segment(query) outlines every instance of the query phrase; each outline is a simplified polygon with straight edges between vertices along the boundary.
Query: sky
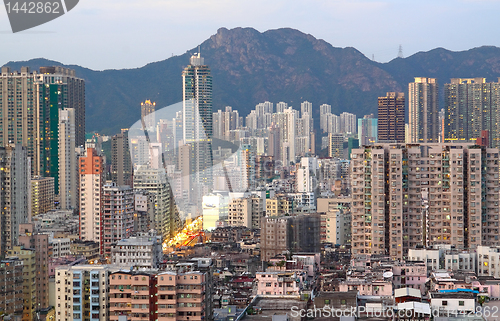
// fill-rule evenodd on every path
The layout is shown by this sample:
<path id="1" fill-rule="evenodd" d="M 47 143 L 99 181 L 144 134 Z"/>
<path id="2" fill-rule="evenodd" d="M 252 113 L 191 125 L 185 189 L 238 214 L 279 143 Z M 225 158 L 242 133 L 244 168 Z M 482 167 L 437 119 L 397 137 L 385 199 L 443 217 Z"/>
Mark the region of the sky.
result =
<path id="1" fill-rule="evenodd" d="M 80 0 L 76 7 L 61 17 L 32 29 L 12 34 L 5 8 L 0 8 L 0 66 L 8 62 L 42 57 L 68 64 L 75 64 L 97 70 L 131 68 L 137 68 L 151 62 L 163 60 L 174 55 L 180 55 L 195 47 L 217 32 L 218 28 L 252 27 L 261 32 L 285 27 L 294 28 L 324 40 L 336 47 L 354 47 L 371 59 L 381 62 L 386 62 L 396 58 L 400 44 L 406 57 L 420 51 L 426 51 L 439 47 L 455 51 L 465 50 L 485 45 L 500 46 L 500 38 L 496 34 L 500 9 L 500 0 L 390 0 L 384 1 L 366 0 L 183 0 Z"/>

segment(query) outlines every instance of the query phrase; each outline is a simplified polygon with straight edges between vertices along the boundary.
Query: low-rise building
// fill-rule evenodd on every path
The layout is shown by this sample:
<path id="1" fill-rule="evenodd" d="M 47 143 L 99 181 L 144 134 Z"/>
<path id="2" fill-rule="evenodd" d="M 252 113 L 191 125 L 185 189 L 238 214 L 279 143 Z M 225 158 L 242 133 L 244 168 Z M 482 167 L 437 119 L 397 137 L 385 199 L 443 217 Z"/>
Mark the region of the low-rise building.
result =
<path id="1" fill-rule="evenodd" d="M 446 293 L 438 292 L 431 292 L 429 293 L 431 309 L 439 312 L 440 315 L 447 316 L 457 314 L 462 315 L 466 315 L 476 312 L 476 301 L 473 293 L 461 292 L 450 292 Z"/>
<path id="2" fill-rule="evenodd" d="M 456 271 L 460 271 L 465 272 L 463 271 L 475 272 L 476 266 L 476 261 L 477 253 L 474 251 L 465 251 L 451 250 L 447 250 L 444 254 L 444 268 L 447 270 Z"/>
<path id="3" fill-rule="evenodd" d="M 53 258 L 65 257 L 71 254 L 71 245 L 70 247 L 71 242 L 69 238 L 53 238 L 52 235 L 49 239 L 49 249 L 50 257 Z"/>
<path id="4" fill-rule="evenodd" d="M 70 244 L 71 255 L 78 256 L 78 257 L 82 256 L 86 258 L 87 260 L 92 261 L 98 259 L 100 255 L 99 243 L 91 241 L 75 240 Z"/>
<path id="5" fill-rule="evenodd" d="M 478 276 L 492 276 L 500 279 L 500 247 L 478 246 L 476 251 L 477 255 L 477 260 L 478 264 L 477 273 Z"/>
<path id="6" fill-rule="evenodd" d="M 162 246 L 160 236 L 140 236 L 138 237 L 132 237 L 119 241 L 111 247 L 111 261 L 114 265 L 125 268 L 144 269 L 153 269 L 158 268 L 162 258 Z"/>
<path id="7" fill-rule="evenodd" d="M 441 258 L 443 251 L 442 249 L 432 249 L 419 248 L 415 249 L 408 249 L 408 260 L 415 261 L 421 261 L 425 262 L 428 270 L 437 270 L 441 268 L 441 263 L 440 265 Z"/>
<path id="8" fill-rule="evenodd" d="M 360 295 L 369 296 L 378 296 L 391 297 L 393 293 L 393 285 L 391 281 L 379 280 L 357 279 L 349 279 L 339 283 L 339 291 L 342 292 L 354 291 L 358 291 Z"/>
<path id="9" fill-rule="evenodd" d="M 262 295 L 299 295 L 302 288 L 302 282 L 303 282 L 305 273 L 289 272 L 257 272 L 256 275 L 257 295 Z"/>

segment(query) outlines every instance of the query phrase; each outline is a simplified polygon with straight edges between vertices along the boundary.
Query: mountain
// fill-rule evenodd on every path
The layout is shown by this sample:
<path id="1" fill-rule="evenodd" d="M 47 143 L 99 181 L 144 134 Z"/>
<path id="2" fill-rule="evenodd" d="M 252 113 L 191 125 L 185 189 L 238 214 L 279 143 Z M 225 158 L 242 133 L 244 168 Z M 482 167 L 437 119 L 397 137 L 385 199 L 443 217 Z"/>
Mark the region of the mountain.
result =
<path id="1" fill-rule="evenodd" d="M 218 110 L 230 105 L 244 116 L 259 103 L 268 100 L 275 103 L 283 101 L 300 110 L 300 103 L 305 100 L 312 102 L 315 121 L 319 123 L 319 105 L 325 103 L 332 105 L 332 112 L 339 113 L 346 111 L 352 112 L 361 117 L 366 114 L 377 113 L 377 97 L 384 95 L 388 91 L 407 91 L 408 83 L 415 77 L 436 77 L 441 85 L 456 77 L 486 77 L 488 81 L 496 81 L 500 74 L 500 47 L 482 47 L 460 52 L 454 52 L 441 48 L 415 54 L 406 58 L 397 58 L 387 63 L 378 63 L 371 60 L 354 48 L 337 48 L 322 40 L 296 30 L 287 28 L 272 30 L 261 33 L 251 28 L 240 28 L 230 29 L 222 28 L 200 45 L 202 54 L 213 73 L 213 109 Z M 189 62 L 190 55 L 199 49 L 193 48 L 184 54 L 133 69 L 96 71 L 73 65 L 66 66 L 76 70 L 76 74 L 86 80 L 86 130 L 112 134 L 131 125 L 140 118 L 140 102 L 150 98 L 158 106 L 167 106 L 182 100 L 182 87 L 181 74 L 183 69 Z M 5 63 L 16 71 L 22 66 L 28 66 L 34 69 L 46 65 L 63 65 L 57 62 L 44 59 L 35 59 L 28 61 Z"/>

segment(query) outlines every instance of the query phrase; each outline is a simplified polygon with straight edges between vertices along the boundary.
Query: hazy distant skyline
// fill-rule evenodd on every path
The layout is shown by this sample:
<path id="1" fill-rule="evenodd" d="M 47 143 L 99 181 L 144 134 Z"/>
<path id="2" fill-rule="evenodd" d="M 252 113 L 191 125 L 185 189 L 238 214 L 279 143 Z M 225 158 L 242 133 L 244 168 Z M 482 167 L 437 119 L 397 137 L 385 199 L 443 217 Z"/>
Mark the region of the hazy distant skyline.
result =
<path id="1" fill-rule="evenodd" d="M 354 47 L 371 59 L 373 54 L 377 62 L 387 62 L 397 57 L 399 45 L 403 45 L 403 55 L 407 57 L 419 51 L 426 51 L 439 47 L 454 51 L 461 51 L 485 45 L 500 46 L 500 39 L 495 36 L 497 15 L 500 8 L 500 0 L 464 0 L 422 1 L 389 0 L 385 1 L 357 0 L 313 0 L 307 1 L 279 0 L 272 1 L 204 0 L 104 0 L 80 0 L 79 4 L 70 12 L 55 20 L 30 30 L 12 34 L 5 9 L 0 9 L 0 66 L 12 60 L 27 60 L 40 57 L 58 61 L 65 64 L 75 64 L 95 70 L 133 68 L 181 54 L 195 47 L 217 32 L 218 28 L 252 27 L 261 32 L 271 29 L 290 27 L 324 40 L 336 47 Z"/>

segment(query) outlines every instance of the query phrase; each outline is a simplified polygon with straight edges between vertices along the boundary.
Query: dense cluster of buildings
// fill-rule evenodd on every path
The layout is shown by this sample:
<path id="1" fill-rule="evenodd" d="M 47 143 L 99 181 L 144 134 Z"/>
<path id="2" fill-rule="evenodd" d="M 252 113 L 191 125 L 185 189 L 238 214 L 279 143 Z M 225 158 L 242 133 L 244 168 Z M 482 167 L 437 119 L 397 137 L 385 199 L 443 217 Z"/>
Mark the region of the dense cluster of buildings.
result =
<path id="1" fill-rule="evenodd" d="M 261 102 L 246 116 L 229 106 L 214 112 L 212 102 L 212 78 L 210 69 L 198 52 L 182 72 L 183 102 L 160 110 L 150 99 L 141 103 L 141 120 L 111 137 L 85 134 L 85 82 L 72 70 L 60 67 L 41 67 L 39 71 L 0 69 L 0 316 L 18 320 L 212 320 L 221 321 L 271 318 L 278 320 L 306 320 L 312 308 L 357 309 L 356 318 L 367 318 L 375 311 L 410 311 L 412 317 L 421 320 L 454 312 L 476 314 L 478 306 L 489 300 L 500 299 L 499 181 L 500 83 L 487 83 L 484 78 L 453 79 L 444 87 L 445 106 L 440 109 L 438 81 L 434 78 L 416 77 L 408 87 L 408 94 L 392 91 L 378 98 L 378 115 L 333 114 L 338 107 L 322 104 L 317 111 L 309 101 L 302 102 L 298 111 L 284 102 Z M 327 316 L 313 316 L 316 320 L 330 320 Z"/>

